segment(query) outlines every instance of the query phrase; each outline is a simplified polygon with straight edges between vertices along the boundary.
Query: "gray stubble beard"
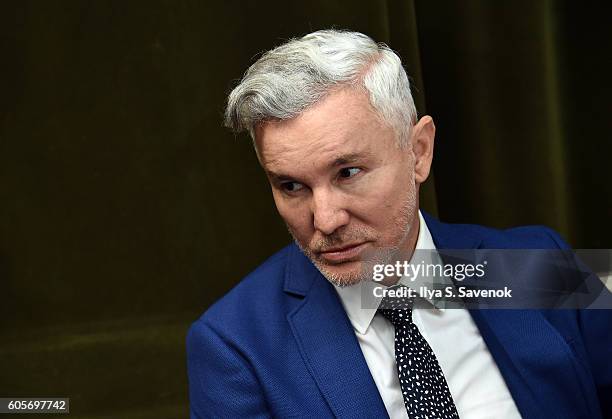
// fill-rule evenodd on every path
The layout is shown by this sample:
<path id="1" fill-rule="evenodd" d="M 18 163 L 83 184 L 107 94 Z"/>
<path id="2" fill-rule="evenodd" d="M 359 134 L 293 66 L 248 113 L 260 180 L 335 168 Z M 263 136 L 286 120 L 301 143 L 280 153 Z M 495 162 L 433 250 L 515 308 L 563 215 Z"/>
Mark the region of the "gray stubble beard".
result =
<path id="1" fill-rule="evenodd" d="M 317 260 L 313 252 L 301 245 L 289 227 L 288 229 L 296 244 L 300 249 L 310 260 L 323 276 L 333 285 L 337 287 L 345 287 L 355 285 L 372 279 L 374 265 L 379 264 L 389 264 L 401 259 L 401 247 L 406 241 L 411 231 L 411 222 L 418 212 L 416 196 L 416 190 L 412 189 L 404 204 L 395 218 L 395 228 L 400 231 L 400 238 L 397 244 L 391 247 L 379 247 L 368 251 L 361 262 L 362 266 L 359 272 L 349 275 L 340 275 L 330 272 L 326 269 L 326 265 Z"/>

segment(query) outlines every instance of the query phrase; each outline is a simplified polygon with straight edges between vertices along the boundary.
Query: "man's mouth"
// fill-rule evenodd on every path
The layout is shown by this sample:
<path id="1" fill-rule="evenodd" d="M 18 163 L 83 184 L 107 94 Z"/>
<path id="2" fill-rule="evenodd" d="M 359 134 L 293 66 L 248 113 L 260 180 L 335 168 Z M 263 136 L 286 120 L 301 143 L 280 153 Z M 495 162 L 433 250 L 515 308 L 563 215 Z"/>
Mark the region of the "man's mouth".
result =
<path id="1" fill-rule="evenodd" d="M 368 242 L 361 242 L 332 248 L 324 251 L 319 252 L 320 257 L 328 262 L 336 264 L 349 261 L 359 256 L 362 251 L 366 246 Z"/>

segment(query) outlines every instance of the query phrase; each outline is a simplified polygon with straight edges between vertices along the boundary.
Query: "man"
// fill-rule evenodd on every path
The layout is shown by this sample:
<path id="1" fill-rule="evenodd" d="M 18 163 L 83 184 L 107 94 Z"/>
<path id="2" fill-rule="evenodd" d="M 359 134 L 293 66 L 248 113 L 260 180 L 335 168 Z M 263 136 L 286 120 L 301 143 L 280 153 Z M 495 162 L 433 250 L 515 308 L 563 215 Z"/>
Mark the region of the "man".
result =
<path id="1" fill-rule="evenodd" d="M 249 130 L 261 165 L 269 179 L 275 203 L 295 241 L 265 262 L 211 308 L 192 327 L 187 338 L 191 417 L 264 417 L 415 418 L 419 417 L 506 418 L 598 418 L 611 407 L 605 396 L 612 388 L 610 317 L 605 310 L 495 310 L 439 309 L 433 301 L 418 297 L 425 304 L 413 310 L 414 298 L 397 310 L 361 307 L 361 285 L 370 282 L 373 265 L 410 259 L 415 250 L 432 249 L 525 248 L 567 248 L 554 231 L 533 227 L 499 231 L 476 226 L 443 224 L 419 211 L 418 188 L 428 177 L 432 161 L 435 126 L 429 115 L 417 119 L 408 79 L 395 52 L 360 33 L 325 30 L 293 40 L 261 56 L 229 96 L 225 123 L 236 131 Z"/>

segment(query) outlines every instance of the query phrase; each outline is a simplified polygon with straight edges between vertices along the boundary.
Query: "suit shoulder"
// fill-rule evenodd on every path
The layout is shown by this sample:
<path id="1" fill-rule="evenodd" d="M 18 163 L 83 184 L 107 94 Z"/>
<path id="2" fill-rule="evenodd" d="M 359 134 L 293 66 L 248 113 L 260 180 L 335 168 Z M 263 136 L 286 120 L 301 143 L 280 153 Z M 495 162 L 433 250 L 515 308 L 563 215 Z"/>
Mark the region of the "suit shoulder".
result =
<path id="1" fill-rule="evenodd" d="M 553 230 L 545 226 L 539 225 L 524 226 L 505 229 L 499 229 L 472 224 L 454 224 L 443 223 L 424 213 L 427 224 L 435 239 L 442 239 L 443 247 L 450 248 L 468 248 L 481 244 L 485 247 L 491 248 L 528 249 L 552 249 L 557 248 L 570 249 L 566 242 Z"/>
<path id="2" fill-rule="evenodd" d="M 528 248 L 538 249 L 536 248 L 549 249 L 554 248 L 569 249 L 569 245 L 565 242 L 557 232 L 547 226 L 539 225 L 533 225 L 529 226 L 521 226 L 503 230 L 503 232 L 511 243 Z"/>

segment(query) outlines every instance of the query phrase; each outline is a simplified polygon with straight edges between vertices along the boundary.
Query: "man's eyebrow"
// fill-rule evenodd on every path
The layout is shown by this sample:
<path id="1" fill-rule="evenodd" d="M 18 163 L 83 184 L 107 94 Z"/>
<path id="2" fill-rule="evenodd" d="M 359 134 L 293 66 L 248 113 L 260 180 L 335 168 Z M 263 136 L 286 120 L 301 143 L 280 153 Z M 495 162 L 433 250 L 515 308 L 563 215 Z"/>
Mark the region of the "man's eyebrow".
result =
<path id="1" fill-rule="evenodd" d="M 274 181 L 279 182 L 284 181 L 291 180 L 293 179 L 289 176 L 282 174 L 278 174 L 270 170 L 265 170 L 266 173 L 268 177 Z"/>
<path id="2" fill-rule="evenodd" d="M 331 163 L 328 167 L 336 167 L 354 163 L 361 161 L 366 158 L 371 154 L 369 153 L 348 153 L 350 154 L 341 155 L 337 156 Z M 271 170 L 266 169 L 265 171 L 268 177 L 272 180 L 278 182 L 287 181 L 291 181 L 295 179 L 288 175 L 277 173 Z"/>
<path id="3" fill-rule="evenodd" d="M 333 167 L 359 162 L 360 161 L 367 157 L 369 153 L 349 153 L 351 154 L 341 155 L 336 157 L 331 165 Z"/>

